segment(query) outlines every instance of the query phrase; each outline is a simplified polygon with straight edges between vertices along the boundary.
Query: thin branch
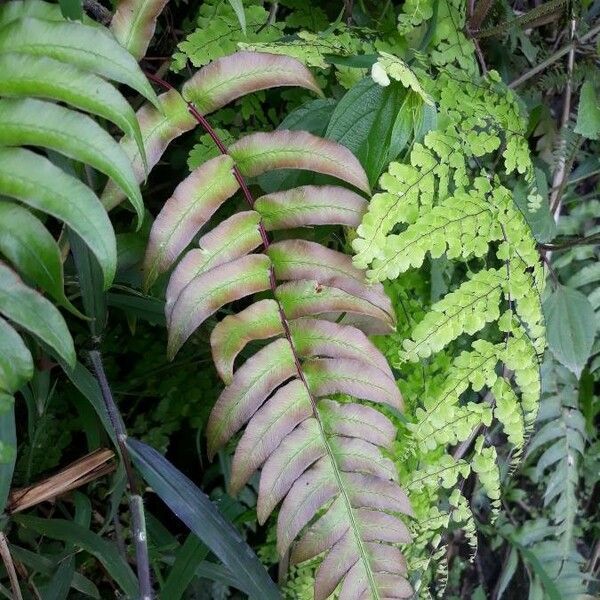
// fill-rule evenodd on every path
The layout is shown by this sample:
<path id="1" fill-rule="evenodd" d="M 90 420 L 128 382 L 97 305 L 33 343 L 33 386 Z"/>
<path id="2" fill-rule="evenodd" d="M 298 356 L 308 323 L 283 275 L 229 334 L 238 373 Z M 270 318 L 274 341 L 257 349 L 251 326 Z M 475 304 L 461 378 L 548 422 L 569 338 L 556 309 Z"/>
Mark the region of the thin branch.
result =
<path id="1" fill-rule="evenodd" d="M 112 18 L 112 14 L 109 10 L 96 0 L 83 0 L 83 7 L 86 13 L 93 19 L 102 24 L 106 26 L 110 25 Z"/>
<path id="2" fill-rule="evenodd" d="M 5 566 L 9 578 L 14 600 L 23 600 L 23 598 L 18 581 L 16 570 L 10 552 L 5 534 L 0 531 L 0 556 Z"/>
<path id="3" fill-rule="evenodd" d="M 523 83 L 544 70 L 548 67 L 556 62 L 573 50 L 574 50 L 579 46 L 590 40 L 600 32 L 600 23 L 599 23 L 578 39 L 580 40 L 573 40 L 568 44 L 540 63 L 510 83 L 508 87 L 513 89 L 519 86 Z"/>
<path id="4" fill-rule="evenodd" d="M 126 445 L 127 433 L 112 394 L 104 369 L 100 352 L 93 350 L 89 354 L 111 424 L 114 430 L 130 491 L 130 500 L 131 524 L 135 547 L 137 572 L 140 589 L 140 600 L 152 600 L 153 594 L 151 581 L 144 510 L 142 498 L 132 466 L 130 455 Z"/>

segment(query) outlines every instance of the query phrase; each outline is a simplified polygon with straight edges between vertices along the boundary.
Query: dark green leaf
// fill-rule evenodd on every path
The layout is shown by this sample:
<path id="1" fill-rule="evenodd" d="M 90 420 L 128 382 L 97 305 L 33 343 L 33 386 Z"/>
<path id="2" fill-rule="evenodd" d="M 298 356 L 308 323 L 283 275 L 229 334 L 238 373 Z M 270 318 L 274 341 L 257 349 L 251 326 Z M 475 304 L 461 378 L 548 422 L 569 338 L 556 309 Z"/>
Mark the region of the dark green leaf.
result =
<path id="1" fill-rule="evenodd" d="M 4 319 L 0 318 L 0 390 L 9 393 L 14 393 L 28 381 L 33 375 L 33 362 L 31 354 L 20 336 Z"/>
<path id="2" fill-rule="evenodd" d="M 129 597 L 134 598 L 138 597 L 138 585 L 136 577 L 130 567 L 118 551 L 115 545 L 103 539 L 88 529 L 74 522 L 62 519 L 45 519 L 27 515 L 21 515 L 15 518 L 21 526 L 33 530 L 39 534 L 75 545 L 96 557 L 114 580 Z"/>
<path id="3" fill-rule="evenodd" d="M 71 20 L 81 20 L 83 16 L 82 0 L 59 0 L 61 11 L 64 17 Z"/>
<path id="4" fill-rule="evenodd" d="M 158 107 L 158 100 L 149 82 L 130 53 L 118 44 L 113 35 L 104 28 L 94 27 L 75 22 L 67 22 L 51 21 L 27 17 L 13 21 L 0 30 L 0 53 L 15 52 L 37 56 L 45 56 L 74 65 L 112 80 L 127 84 L 141 94 Z"/>
<path id="5" fill-rule="evenodd" d="M 259 560 L 237 531 L 220 513 L 208 497 L 161 455 L 150 447 L 136 440 L 128 439 L 128 446 L 135 463 L 145 480 L 174 513 L 189 527 L 236 576 L 244 591 L 256 600 L 274 600 L 282 597 Z"/>
<path id="6" fill-rule="evenodd" d="M 209 552 L 205 544 L 194 534 L 190 533 L 182 546 L 176 551 L 174 563 L 161 590 L 161 595 L 172 600 L 179 600 L 182 596 L 190 583 L 196 575 L 196 571 Z"/>
<path id="7" fill-rule="evenodd" d="M 9 460 L 5 461 L 0 461 L 0 514 L 4 511 L 10 490 L 16 459 L 16 447 L 17 443 L 16 436 L 14 405 L 14 399 L 11 398 L 10 407 L 6 410 L 0 411 L 0 454 L 9 453 Z M 7 395 L 3 393 L 0 399 L 0 403 L 7 401 Z"/>
<path id="8" fill-rule="evenodd" d="M 546 322 L 548 344 L 555 357 L 578 377 L 589 358 L 596 332 L 595 314 L 587 297 L 579 291 L 560 285 L 546 298 L 543 305 Z"/>

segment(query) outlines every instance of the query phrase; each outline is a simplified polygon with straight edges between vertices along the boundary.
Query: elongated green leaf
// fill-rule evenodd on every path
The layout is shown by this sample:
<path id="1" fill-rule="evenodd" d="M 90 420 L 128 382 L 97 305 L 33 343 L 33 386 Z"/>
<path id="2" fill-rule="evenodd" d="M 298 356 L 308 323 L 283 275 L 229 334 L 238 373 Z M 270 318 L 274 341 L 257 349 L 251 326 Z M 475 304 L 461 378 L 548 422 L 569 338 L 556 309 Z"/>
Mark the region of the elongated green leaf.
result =
<path id="1" fill-rule="evenodd" d="M 11 394 L 15 392 L 25 384 L 33 375 L 33 360 L 30 352 L 19 335 L 4 319 L 0 318 L 0 390 Z"/>
<path id="2" fill-rule="evenodd" d="M 44 519 L 32 516 L 21 515 L 16 518 L 22 527 L 31 529 L 40 534 L 75 545 L 96 557 L 123 591 L 131 598 L 138 597 L 138 587 L 137 580 L 132 570 L 113 544 L 105 540 L 85 527 L 74 522 L 62 519 Z"/>
<path id="3" fill-rule="evenodd" d="M 111 30 L 121 45 L 125 48 L 138 60 L 144 57 L 155 31 L 157 19 L 169 0 L 120 0 L 118 4 L 110 25 Z"/>
<path id="4" fill-rule="evenodd" d="M 53 164 L 47 159 L 28 150 L 17 148 L 0 148 L 0 193 L 16 198 L 28 205 L 63 221 L 82 238 L 96 257 L 103 271 L 105 288 L 109 286 L 113 279 L 116 268 L 116 243 L 114 233 L 108 216 L 96 196 L 88 187 Z"/>
<path id="5" fill-rule="evenodd" d="M 10 146 L 21 145 L 41 146 L 55 150 L 71 158 L 87 163 L 115 180 L 127 195 L 135 208 L 141 224 L 144 208 L 140 191 L 127 156 L 110 135 L 88 116 L 48 102 L 30 98 L 28 99 L 0 99 L 0 120 L 2 124 L 0 131 L 0 145 Z"/>
<path id="6" fill-rule="evenodd" d="M 107 30 L 74 22 L 64 22 L 50 21 L 27 17 L 12 22 L 0 30 L 0 53 L 15 52 L 37 56 L 45 56 L 69 63 L 86 70 L 91 71 L 112 80 L 127 84 L 158 107 L 158 100 L 151 86 L 131 54 L 121 46 Z"/>
<path id="7" fill-rule="evenodd" d="M 302 63 L 293 58 L 280 55 L 251 52 L 239 52 L 217 59 L 199 70 L 182 88 L 182 95 L 187 101 L 192 102 L 201 113 L 205 114 L 215 111 L 236 99 L 253 92 L 274 87 L 293 86 L 303 87 L 322 95 L 321 91 L 312 74 Z"/>
<path id="8" fill-rule="evenodd" d="M 361 196 L 347 189 L 336 186 L 303 186 L 286 191 L 262 196 L 255 201 L 254 209 L 260 213 L 264 225 L 267 230 L 283 229 L 309 225 L 337 224 L 357 227 L 367 209 L 367 201 Z"/>
<path id="9" fill-rule="evenodd" d="M 270 285 L 269 271 L 270 263 L 268 257 L 261 255 L 250 255 L 225 264 L 203 273 L 194 279 L 181 293 L 172 310 L 169 330 L 168 355 L 171 359 L 187 339 L 207 318 L 222 306 L 237 299 L 268 289 Z"/>
<path id="10" fill-rule="evenodd" d="M 244 8 L 242 0 L 228 0 L 235 13 L 238 20 L 243 33 L 246 35 L 246 20 Z"/>
<path id="11" fill-rule="evenodd" d="M 159 110 L 150 104 L 144 105 L 137 111 L 136 115 L 140 128 L 147 161 L 147 168 L 152 169 L 157 163 L 171 141 L 185 132 L 194 128 L 196 121 L 190 114 L 186 103 L 178 92 L 173 89 L 159 96 Z M 121 141 L 120 145 L 128 158 L 135 174 L 136 182 L 141 183 L 146 177 L 146 170 L 142 154 L 134 140 L 125 136 Z M 109 181 L 101 196 L 102 202 L 108 211 L 118 205 L 125 197 L 122 191 L 113 181 Z"/>
<path id="12" fill-rule="evenodd" d="M 31 212 L 19 205 L 10 202 L 0 201 L 0 253 L 4 255 L 21 274 L 46 291 L 59 303 L 78 313 L 65 296 L 63 285 L 63 268 L 59 248 L 53 237 L 43 225 Z"/>
<path id="13" fill-rule="evenodd" d="M 10 399 L 9 406 L 0 411 L 0 453 L 6 459 L 5 455 L 8 451 L 8 460 L 0 461 L 0 515 L 4 512 L 10 491 L 17 454 L 16 449 L 17 444 L 16 433 L 16 427 L 14 409 L 14 399 Z M 4 395 L 3 402 L 7 401 L 5 393 Z"/>
<path id="14" fill-rule="evenodd" d="M 235 575 L 243 589 L 253 600 L 279 600 L 281 596 L 253 551 L 243 540 L 238 532 L 226 521 L 206 495 L 156 451 L 137 440 L 128 439 L 128 445 L 135 463 L 145 480 L 174 513 L 190 528 Z"/>
<path id="15" fill-rule="evenodd" d="M 140 129 L 133 110 L 122 95 L 117 91 L 115 87 L 100 77 L 63 62 L 44 57 L 34 57 L 13 53 L 0 54 L 0 88 L 4 97 L 33 97 L 46 98 L 66 103 L 93 114 L 105 118 L 118 126 L 127 135 L 135 140 L 139 148 L 143 149 Z"/>
<path id="16" fill-rule="evenodd" d="M 345 147 L 332 141 L 301 131 L 280 130 L 270 133 L 254 133 L 243 138 L 228 148 L 243 176 L 253 177 L 274 169 L 292 168 L 309 170 L 335 177 L 369 193 L 370 189 L 366 174 L 356 157 Z"/>
<path id="17" fill-rule="evenodd" d="M 61 358 L 69 365 L 74 366 L 76 359 L 74 345 L 66 324 L 62 316 L 52 303 L 35 291 L 24 284 L 15 272 L 0 262 L 0 313 L 12 321 L 33 334 L 45 343 Z"/>
<path id="18" fill-rule="evenodd" d="M 153 224 L 144 263 L 145 284 L 147 288 L 176 261 L 180 254 L 219 207 L 236 192 L 239 186 L 232 172 L 233 162 L 230 156 L 222 155 L 210 160 L 195 170 L 178 185 L 173 194 L 166 202 Z"/>
<path id="19" fill-rule="evenodd" d="M 11 22 L 24 17 L 32 17 L 52 21 L 65 21 L 59 5 L 39 0 L 15 0 L 10 2 L 6 2 L 0 5 L 0 25 L 5 25 Z"/>
<path id="20" fill-rule="evenodd" d="M 176 551 L 173 565 L 161 589 L 161 596 L 173 600 L 179 600 L 196 574 L 197 569 L 201 562 L 207 557 L 209 550 L 207 546 L 194 534 L 190 533 L 181 547 Z"/>
<path id="21" fill-rule="evenodd" d="M 560 285 L 544 302 L 544 312 L 546 320 L 546 333 L 549 347 L 558 360 L 572 371 L 579 377 L 589 357 L 595 337 L 596 327 L 594 310 L 586 296 L 577 290 Z"/>

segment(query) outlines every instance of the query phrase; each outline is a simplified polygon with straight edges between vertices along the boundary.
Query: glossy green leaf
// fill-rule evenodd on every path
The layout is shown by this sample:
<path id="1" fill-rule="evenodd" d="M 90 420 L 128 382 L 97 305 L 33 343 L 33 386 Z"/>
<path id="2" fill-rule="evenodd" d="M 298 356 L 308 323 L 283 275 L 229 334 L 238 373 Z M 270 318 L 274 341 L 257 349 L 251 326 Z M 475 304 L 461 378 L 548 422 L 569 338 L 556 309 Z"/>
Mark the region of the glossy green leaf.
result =
<path id="1" fill-rule="evenodd" d="M 118 43 L 111 33 L 104 29 L 73 22 L 64 22 L 50 21 L 27 17 L 12 22 L 0 30 L 0 53 L 15 52 L 37 56 L 45 56 L 68 63 L 118 82 L 127 84 L 158 107 L 158 100 L 149 82 L 130 53 Z"/>
<path id="2" fill-rule="evenodd" d="M 77 313 L 64 294 L 63 269 L 59 247 L 52 236 L 40 221 L 30 211 L 15 203 L 0 200 L 0 252 L 15 268 L 23 276 L 47 292 L 59 303 Z"/>
<path id="3" fill-rule="evenodd" d="M 120 44 L 130 52 L 139 61 L 145 54 L 155 31 L 157 19 L 169 0 L 120 0 L 117 4 L 116 10 L 110 24 L 110 29 Z"/>
<path id="4" fill-rule="evenodd" d="M 0 148 L 0 194 L 13 197 L 34 208 L 61 220 L 78 233 L 96 257 L 104 273 L 104 286 L 108 287 L 112 281 L 116 267 L 116 243 L 113 229 L 106 212 L 93 192 L 79 180 L 69 175 L 42 156 L 21 148 Z"/>
<path id="5" fill-rule="evenodd" d="M 131 568 L 117 549 L 114 543 L 108 542 L 87 528 L 74 522 L 63 519 L 45 519 L 27 515 L 19 515 L 16 519 L 22 527 L 32 530 L 42 535 L 71 544 L 84 550 L 98 559 L 112 578 L 128 597 L 133 598 L 138 597 L 138 582 Z"/>
<path id="6" fill-rule="evenodd" d="M 543 305 L 546 322 L 546 333 L 549 347 L 557 359 L 579 377 L 590 355 L 596 332 L 596 324 L 594 311 L 587 297 L 579 291 L 563 286 L 558 286 L 545 300 Z"/>
<path id="7" fill-rule="evenodd" d="M 237 531 L 220 513 L 208 497 L 161 455 L 150 447 L 136 440 L 129 439 L 127 443 L 135 463 L 147 483 L 188 528 L 197 535 L 230 570 L 236 577 L 245 592 L 254 600 L 278 600 L 282 597 L 259 560 Z"/>
<path id="8" fill-rule="evenodd" d="M 135 140 L 139 148 L 144 150 L 139 126 L 132 108 L 114 86 L 95 74 L 87 72 L 69 64 L 45 57 L 33 57 L 22 54 L 6 53 L 0 55 L 0 88 L 4 97 L 31 97 L 46 98 L 62 102 L 106 119 L 115 124 L 127 135 Z"/>
<path id="9" fill-rule="evenodd" d="M 143 220 L 144 208 L 140 190 L 130 163 L 122 149 L 112 137 L 90 117 L 55 104 L 35 99 L 0 99 L 0 144 L 5 146 L 26 145 L 40 146 L 54 150 L 76 160 L 89 164 L 116 181 L 129 198 L 138 215 L 139 223 Z"/>
<path id="10" fill-rule="evenodd" d="M 4 264 L 0 262 L 0 313 L 10 320 L 33 334 L 46 344 L 62 359 L 68 364 L 73 366 L 76 359 L 74 345 L 66 324 L 62 316 L 52 303 L 36 291 L 25 285 L 15 272 Z"/>
<path id="11" fill-rule="evenodd" d="M 0 25 L 4 25 L 21 18 L 26 17 L 33 17 L 50 21 L 65 21 L 59 6 L 54 3 L 45 2 L 40 0 L 15 0 L 3 3 L 0 7 Z"/>
<path id="12" fill-rule="evenodd" d="M 4 319 L 0 318 L 0 390 L 10 394 L 15 392 L 25 384 L 33 375 L 33 360 L 30 352 L 20 336 Z"/>

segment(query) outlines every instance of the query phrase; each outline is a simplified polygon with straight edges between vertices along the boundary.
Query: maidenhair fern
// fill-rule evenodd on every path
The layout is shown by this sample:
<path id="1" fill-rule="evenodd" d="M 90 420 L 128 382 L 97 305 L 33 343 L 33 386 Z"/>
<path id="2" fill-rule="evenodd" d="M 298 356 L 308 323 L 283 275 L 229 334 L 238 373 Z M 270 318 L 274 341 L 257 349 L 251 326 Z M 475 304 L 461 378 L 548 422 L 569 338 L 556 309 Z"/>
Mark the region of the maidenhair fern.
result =
<path id="1" fill-rule="evenodd" d="M 171 357 L 207 319 L 225 305 L 245 300 L 213 328 L 210 341 L 215 365 L 226 386 L 214 406 L 207 427 L 208 451 L 211 457 L 245 426 L 233 459 L 230 488 L 237 493 L 262 465 L 257 510 L 261 524 L 281 502 L 277 527 L 277 550 L 294 565 L 318 557 L 322 560 L 314 581 L 314 598 L 325 599 L 338 589 L 340 598 L 408 597 L 413 592 L 406 578 L 406 563 L 396 544 L 409 542 L 408 530 L 397 514 L 411 514 L 410 505 L 398 484 L 395 464 L 381 452 L 393 445 L 397 429 L 385 414 L 348 396 L 398 411 L 402 398 L 386 360 L 362 331 L 391 331 L 395 322 L 394 310 L 381 284 L 368 285 L 363 271 L 354 267 L 348 256 L 314 242 L 285 236 L 273 241 L 270 233 L 326 224 L 357 226 L 368 205 L 364 197 L 348 187 L 307 185 L 254 198 L 246 180 L 280 168 L 301 169 L 329 175 L 362 192 L 369 193 L 368 179 L 358 160 L 346 147 L 306 132 L 282 130 L 250 134 L 226 148 L 203 116 L 250 91 L 294 84 L 319 92 L 311 73 L 299 62 L 286 56 L 241 52 L 218 59 L 197 72 L 183 87 L 181 97 L 173 88 L 160 97 L 163 114 L 147 105 L 138 114 L 149 165 L 155 164 L 170 140 L 200 122 L 221 152 L 201 164 L 175 189 L 153 224 L 144 265 L 146 287 L 175 265 L 166 292 L 166 315 L 169 333 L 168 352 Z M 240 190 L 247 209 L 215 222 L 220 207 Z M 236 360 L 249 343 L 269 340 L 239 367 Z M 102 198 L 111 206 L 122 200 L 122 193 L 111 183 Z M 142 173 L 139 152 L 127 138 L 122 144 Z M 185 250 L 205 227 L 195 249 Z"/>
<path id="2" fill-rule="evenodd" d="M 12 325 L 32 335 L 66 365 L 75 366 L 75 352 L 73 342 L 62 315 L 44 293 L 61 306 L 81 316 L 65 295 L 63 268 L 65 248 L 56 241 L 44 220 L 49 217 L 59 220 L 85 243 L 99 264 L 105 288 L 111 284 L 116 270 L 116 245 L 114 232 L 105 209 L 92 189 L 65 169 L 69 158 L 90 166 L 111 178 L 130 200 L 141 218 L 143 211 L 141 193 L 126 155 L 115 140 L 92 117 L 99 117 L 119 127 L 142 150 L 140 129 L 133 110 L 112 82 L 127 84 L 152 102 L 157 102 L 154 92 L 133 58 L 105 28 L 87 20 L 83 23 L 65 21 L 58 5 L 31 0 L 5 2 L 0 9 L 0 195 L 0 252 L 7 263 L 0 262 L 0 312 L 9 322 L 0 320 L 0 391 L 11 395 L 33 376 L 33 363 L 26 334 L 21 338 Z"/>
<path id="3" fill-rule="evenodd" d="M 541 296 L 544 285 L 544 273 L 526 213 L 515 203 L 513 189 L 523 181 L 527 190 L 528 210 L 536 211 L 543 202 L 526 140 L 527 123 L 516 97 L 501 82 L 496 72 L 477 77 L 472 45 L 459 30 L 464 21 L 464 4 L 445 0 L 436 3 L 438 23 L 429 65 L 420 58 L 411 67 L 383 53 L 371 72 L 374 79 L 384 86 L 392 77 L 434 101 L 438 112 L 437 125 L 410 148 L 402 160 L 392 163 L 379 181 L 382 191 L 374 195 L 354 239 L 355 265 L 366 270 L 371 281 L 406 281 L 407 272 L 424 264 L 452 264 L 465 278 L 413 320 L 410 309 L 404 309 L 410 320 L 387 346 L 387 355 L 402 371 L 404 363 L 428 361 L 423 365 L 423 383 L 407 388 L 413 393 L 419 388 L 419 398 L 409 411 L 408 436 L 399 441 L 396 449 L 405 464 L 399 464 L 415 513 L 415 543 L 406 549 L 409 565 L 424 578 L 416 584 L 426 594 L 427 571 L 432 564 L 443 560 L 442 537 L 448 529 L 465 528 L 469 541 L 475 543 L 473 518 L 457 483 L 475 473 L 494 511 L 500 504 L 500 481 L 495 449 L 487 439 L 486 431 L 496 422 L 513 447 L 513 460 L 519 456 L 536 419 L 540 392 L 539 357 L 545 346 Z M 408 31 L 430 18 L 434 3 L 406 3 L 400 23 Z M 465 71 L 474 74 L 467 81 Z"/>

